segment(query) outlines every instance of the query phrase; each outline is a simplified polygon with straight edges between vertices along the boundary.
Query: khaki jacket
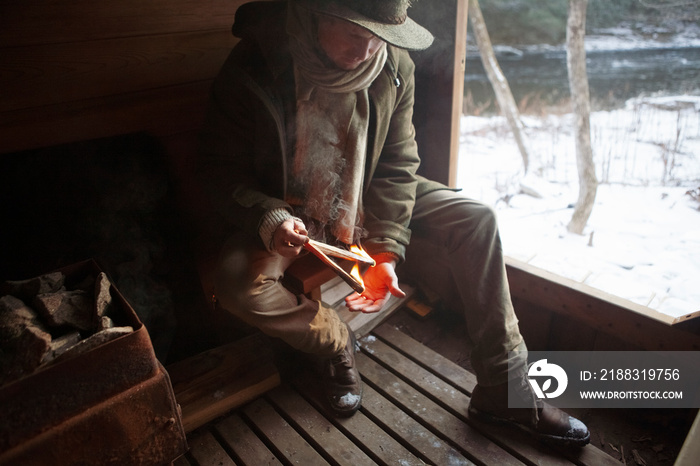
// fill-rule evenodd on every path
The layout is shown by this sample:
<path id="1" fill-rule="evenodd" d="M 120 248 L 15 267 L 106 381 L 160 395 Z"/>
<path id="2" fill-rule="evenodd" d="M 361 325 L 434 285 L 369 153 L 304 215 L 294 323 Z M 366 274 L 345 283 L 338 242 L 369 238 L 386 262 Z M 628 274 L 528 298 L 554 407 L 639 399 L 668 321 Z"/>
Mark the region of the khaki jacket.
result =
<path id="1" fill-rule="evenodd" d="M 287 187 L 287 163 L 293 142 L 295 103 L 293 68 L 285 31 L 286 2 L 247 3 L 237 11 L 232 33 L 242 39 L 231 52 L 213 86 L 210 104 L 202 137 L 202 161 L 201 180 L 210 193 L 221 218 L 229 228 L 241 229 L 256 238 L 262 217 L 268 210 L 282 207 L 292 210 L 284 200 Z M 361 244 L 371 254 L 391 252 L 403 259 L 410 237 L 409 222 L 417 193 L 444 187 L 418 177 L 415 172 L 420 164 L 412 121 L 414 97 L 414 64 L 406 51 L 389 46 L 386 67 L 369 89 L 371 111 L 366 172 L 363 188 L 364 226 L 368 234 Z"/>

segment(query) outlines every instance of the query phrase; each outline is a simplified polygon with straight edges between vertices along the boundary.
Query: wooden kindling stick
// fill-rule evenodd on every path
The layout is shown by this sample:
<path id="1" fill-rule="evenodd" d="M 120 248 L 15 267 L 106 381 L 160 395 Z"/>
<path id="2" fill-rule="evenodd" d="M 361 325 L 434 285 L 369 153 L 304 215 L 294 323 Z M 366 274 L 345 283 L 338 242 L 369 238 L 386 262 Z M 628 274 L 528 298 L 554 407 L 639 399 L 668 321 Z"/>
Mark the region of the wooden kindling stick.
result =
<path id="1" fill-rule="evenodd" d="M 320 259 L 328 266 L 359 294 L 361 294 L 365 291 L 364 285 L 357 280 L 342 268 L 323 252 L 317 245 L 318 243 L 312 240 L 308 240 L 304 245 L 304 248 L 310 251 Z"/>
<path id="2" fill-rule="evenodd" d="M 324 254 L 337 257 L 362 263 L 372 266 L 376 266 L 376 262 L 370 256 L 359 254 L 355 252 L 329 245 L 309 238 L 308 242 L 319 250 L 323 252 Z"/>

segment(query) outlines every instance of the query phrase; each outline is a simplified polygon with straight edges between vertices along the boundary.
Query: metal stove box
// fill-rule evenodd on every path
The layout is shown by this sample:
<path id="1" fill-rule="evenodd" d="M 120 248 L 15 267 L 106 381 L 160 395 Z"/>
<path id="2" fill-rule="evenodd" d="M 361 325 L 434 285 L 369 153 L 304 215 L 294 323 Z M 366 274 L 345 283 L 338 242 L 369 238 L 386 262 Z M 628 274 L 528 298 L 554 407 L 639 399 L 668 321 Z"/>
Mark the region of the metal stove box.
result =
<path id="1" fill-rule="evenodd" d="M 103 344 L 85 353 L 40 369 L 30 375 L 0 387 L 0 465 L 150 465 L 169 464 L 188 450 L 179 410 L 168 374 L 156 358 L 147 330 L 119 291 L 111 284 L 110 289 L 113 303 L 134 331 Z M 90 260 L 61 269 L 67 281 L 92 273 L 96 276 L 102 271 L 94 261 Z"/>

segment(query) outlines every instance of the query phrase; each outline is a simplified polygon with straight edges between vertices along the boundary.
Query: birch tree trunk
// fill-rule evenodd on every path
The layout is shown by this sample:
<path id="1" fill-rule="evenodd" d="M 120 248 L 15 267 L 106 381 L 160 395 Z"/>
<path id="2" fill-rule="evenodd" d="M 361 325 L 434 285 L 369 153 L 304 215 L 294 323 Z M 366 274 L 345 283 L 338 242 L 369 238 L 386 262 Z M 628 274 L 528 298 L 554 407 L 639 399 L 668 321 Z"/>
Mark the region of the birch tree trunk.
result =
<path id="1" fill-rule="evenodd" d="M 576 151 L 579 185 L 579 195 L 572 217 L 567 227 L 568 231 L 578 234 L 582 234 L 593 208 L 597 190 L 598 182 L 596 177 L 591 145 L 590 128 L 590 105 L 589 90 L 586 66 L 586 55 L 584 43 L 587 4 L 589 0 L 569 0 L 569 9 L 567 25 L 567 63 L 569 82 L 573 105 L 575 119 Z"/>
<path id="2" fill-rule="evenodd" d="M 527 173 L 529 166 L 529 157 L 523 133 L 523 128 L 518 109 L 507 81 L 497 61 L 483 17 L 478 0 L 469 0 L 468 13 L 480 53 L 481 59 L 490 82 L 494 90 L 498 104 L 509 124 L 522 157 L 524 166 L 524 172 Z"/>

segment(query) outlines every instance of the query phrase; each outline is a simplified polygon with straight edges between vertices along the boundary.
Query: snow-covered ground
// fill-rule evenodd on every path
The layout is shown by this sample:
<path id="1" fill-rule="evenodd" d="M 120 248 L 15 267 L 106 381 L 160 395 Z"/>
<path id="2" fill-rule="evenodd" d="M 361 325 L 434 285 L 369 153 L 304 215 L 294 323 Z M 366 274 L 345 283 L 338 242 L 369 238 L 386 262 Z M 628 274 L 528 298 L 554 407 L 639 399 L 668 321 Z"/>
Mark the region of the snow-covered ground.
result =
<path id="1" fill-rule="evenodd" d="M 649 26 L 637 32 L 625 27 L 596 30 L 594 34 L 586 36 L 585 42 L 587 51 L 602 50 L 624 50 L 646 48 L 700 47 L 700 28 L 697 24 L 677 23 L 666 27 L 655 27 Z"/>
<path id="2" fill-rule="evenodd" d="M 467 196 L 489 203 L 498 213 L 505 253 L 530 264 L 581 282 L 674 317 L 700 310 L 700 145 L 700 96 L 631 99 L 624 109 L 592 113 L 591 128 L 594 157 L 599 186 L 594 209 L 583 236 L 568 233 L 566 227 L 571 217 L 578 192 L 578 185 L 572 115 L 523 118 L 529 142 L 530 169 L 523 179 L 522 160 L 507 124 L 502 117 L 462 117 L 458 184 Z"/>
<path id="3" fill-rule="evenodd" d="M 675 48 L 700 47 L 700 25 L 678 22 L 664 26 L 649 26 L 636 30 L 626 27 L 599 29 L 585 37 L 585 47 L 587 51 L 602 51 Z M 547 45 L 543 44 L 515 46 L 506 46 L 494 44 L 495 53 L 519 54 L 525 51 L 533 52 L 548 50 L 565 50 L 565 45 Z M 468 54 L 478 54 L 478 48 L 471 33 L 468 37 L 467 50 Z"/>

